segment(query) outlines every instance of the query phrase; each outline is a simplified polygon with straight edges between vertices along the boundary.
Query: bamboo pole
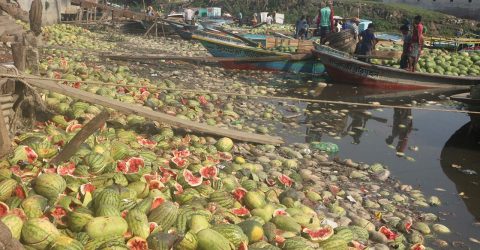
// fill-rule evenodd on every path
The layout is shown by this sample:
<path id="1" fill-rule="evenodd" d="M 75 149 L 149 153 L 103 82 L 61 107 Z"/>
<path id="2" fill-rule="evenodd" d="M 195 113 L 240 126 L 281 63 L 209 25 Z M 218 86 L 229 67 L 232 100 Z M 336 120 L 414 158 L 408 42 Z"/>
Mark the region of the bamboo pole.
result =
<path id="1" fill-rule="evenodd" d="M 42 80 L 28 81 L 29 84 L 38 88 L 49 90 L 91 103 L 114 109 L 125 114 L 133 114 L 145 117 L 145 118 L 172 125 L 176 127 L 219 136 L 223 136 L 242 141 L 266 144 L 284 144 L 283 139 L 279 137 L 249 133 L 241 131 L 226 129 L 190 121 L 182 119 L 149 109 L 139 105 L 134 105 L 126 103 L 113 99 L 90 93 L 82 90 L 67 86 L 63 84 L 59 84 L 57 80 Z"/>
<path id="2" fill-rule="evenodd" d="M 369 103 L 365 103 L 341 101 L 315 99 L 297 98 L 293 97 L 273 96 L 249 94 L 242 94 L 230 92 L 224 92 L 201 89 L 162 88 L 153 86 L 106 83 L 98 81 L 82 81 L 76 80 L 52 79 L 26 75 L 22 75 L 0 74 L 1 77 L 29 80 L 46 80 L 57 83 L 58 82 L 77 82 L 98 85 L 137 88 L 144 88 L 162 91 L 177 91 L 187 93 L 196 93 L 213 94 L 231 96 L 239 96 L 253 98 L 271 99 L 272 100 L 301 102 L 312 103 L 319 103 L 365 107 L 374 108 L 393 108 L 408 109 L 429 111 L 458 113 L 475 114 L 480 114 L 480 111 L 457 110 L 447 109 L 440 109 L 421 107 L 410 106 L 390 105 Z M 422 90 L 418 92 L 413 92 L 417 94 L 421 92 L 423 93 L 429 91 L 434 93 L 438 93 L 454 91 L 465 92 L 469 90 L 471 86 L 454 86 L 450 85 L 444 87 L 434 88 L 427 90 Z"/>

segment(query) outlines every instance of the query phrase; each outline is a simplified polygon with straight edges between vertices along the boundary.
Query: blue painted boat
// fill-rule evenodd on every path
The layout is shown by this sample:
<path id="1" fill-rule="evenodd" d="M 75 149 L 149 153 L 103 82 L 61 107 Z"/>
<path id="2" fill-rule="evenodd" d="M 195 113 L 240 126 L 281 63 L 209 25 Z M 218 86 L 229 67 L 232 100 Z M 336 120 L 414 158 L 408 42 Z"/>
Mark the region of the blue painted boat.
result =
<path id="1" fill-rule="evenodd" d="M 325 67 L 320 61 L 313 58 L 311 54 L 293 54 L 268 50 L 264 49 L 259 45 L 258 47 L 248 46 L 240 39 L 227 36 L 219 36 L 206 33 L 202 31 L 191 32 L 183 30 L 176 30 L 181 37 L 188 40 L 195 40 L 201 43 L 213 57 L 232 58 L 237 58 L 240 60 L 230 60 L 219 63 L 224 67 L 232 69 L 253 70 L 278 71 L 282 71 L 298 73 L 321 74 L 325 72 Z"/>

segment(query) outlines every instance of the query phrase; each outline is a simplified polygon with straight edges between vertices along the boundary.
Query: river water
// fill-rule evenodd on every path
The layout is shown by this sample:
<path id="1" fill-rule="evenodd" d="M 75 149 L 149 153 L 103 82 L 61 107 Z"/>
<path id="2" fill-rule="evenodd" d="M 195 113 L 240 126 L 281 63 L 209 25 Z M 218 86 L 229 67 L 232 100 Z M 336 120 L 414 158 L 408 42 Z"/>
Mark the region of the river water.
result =
<path id="1" fill-rule="evenodd" d="M 480 145 L 480 134 L 470 131 L 470 118 L 467 114 L 392 108 L 371 109 L 323 104 L 315 105 L 303 103 L 297 103 L 300 107 L 309 111 L 310 115 L 299 117 L 300 125 L 296 133 L 286 130 L 279 134 L 290 143 L 298 142 L 325 141 L 336 143 L 340 149 L 339 156 L 344 159 L 348 158 L 369 164 L 378 162 L 389 167 L 392 173 L 391 177 L 423 191 L 427 198 L 432 195 L 438 196 L 442 202 L 442 206 L 429 208 L 423 211 L 439 214 L 440 222 L 452 229 L 452 234 L 441 238 L 450 242 L 449 249 L 480 249 L 480 244 L 475 240 L 480 238 Z M 383 104 L 402 105 L 417 102 L 416 106 L 440 109 L 459 109 L 462 105 L 448 100 L 440 93 L 434 94 L 422 91 L 412 94 L 386 92 L 372 89 L 332 84 L 324 88 L 288 89 L 289 96 L 306 90 L 312 93 L 307 97 L 320 99 L 362 102 L 376 100 Z M 328 114 L 331 109 L 344 110 L 348 109 L 348 115 L 339 118 Z M 317 79 L 302 79 L 301 83 L 307 86 L 314 85 Z M 324 123 L 322 129 L 317 125 Z"/>

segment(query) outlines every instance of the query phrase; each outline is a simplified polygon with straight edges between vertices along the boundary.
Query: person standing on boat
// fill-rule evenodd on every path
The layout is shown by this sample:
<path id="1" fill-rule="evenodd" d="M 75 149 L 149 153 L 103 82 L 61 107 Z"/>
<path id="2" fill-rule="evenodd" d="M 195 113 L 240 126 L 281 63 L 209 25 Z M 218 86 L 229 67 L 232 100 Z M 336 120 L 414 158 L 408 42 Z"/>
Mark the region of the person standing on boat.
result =
<path id="1" fill-rule="evenodd" d="M 296 38 L 300 38 L 301 34 L 300 36 L 301 31 L 304 27 L 304 22 L 306 22 L 306 18 L 305 15 L 303 15 L 296 21 L 295 28 L 295 33 L 294 37 Z"/>
<path id="2" fill-rule="evenodd" d="M 192 19 L 194 14 L 193 10 L 187 7 L 188 8 L 184 9 L 184 19 L 185 23 L 190 24 L 192 23 Z"/>
<path id="3" fill-rule="evenodd" d="M 257 13 L 254 13 L 253 16 L 251 23 L 252 21 L 252 25 L 253 27 L 257 25 L 258 21 L 257 17 Z"/>
<path id="4" fill-rule="evenodd" d="M 321 8 L 318 15 L 316 19 L 317 28 L 317 32 L 319 29 L 319 33 L 321 38 L 321 44 L 325 44 L 327 35 L 331 32 L 333 31 L 333 24 L 334 26 L 333 19 L 333 15 L 332 6 L 328 7 L 323 1 L 320 6 L 321 6 Z"/>
<path id="5" fill-rule="evenodd" d="M 412 36 L 409 31 L 410 31 L 409 26 L 407 25 L 402 25 L 400 28 L 403 38 L 403 49 L 400 61 L 400 68 L 403 69 L 408 69 L 409 65 L 409 57 L 411 45 L 411 40 Z"/>
<path id="6" fill-rule="evenodd" d="M 414 18 L 413 31 L 412 35 L 410 52 L 409 65 L 409 70 L 413 72 L 415 72 L 416 65 L 421 54 L 424 40 L 423 37 L 423 30 L 422 17 L 418 15 Z"/>
<path id="7" fill-rule="evenodd" d="M 267 25 L 271 25 L 273 21 L 273 19 L 270 13 L 268 13 L 265 21 Z"/>
<path id="8" fill-rule="evenodd" d="M 299 21 L 298 26 L 298 39 L 302 39 L 302 40 L 307 38 L 308 26 L 307 20 L 305 15 L 303 15 Z"/>
<path id="9" fill-rule="evenodd" d="M 237 18 L 238 18 L 239 26 L 242 26 L 243 24 L 243 16 L 242 12 L 239 12 Z"/>
<path id="10" fill-rule="evenodd" d="M 197 11 L 199 10 L 195 11 L 193 16 L 192 18 L 191 25 L 196 25 L 196 23 L 199 17 L 199 11 Z"/>
<path id="11" fill-rule="evenodd" d="M 148 6 L 147 8 L 146 15 L 149 16 L 154 16 L 154 11 L 152 6 Z"/>
<path id="12" fill-rule="evenodd" d="M 375 27 L 373 23 L 370 23 L 365 31 L 362 31 L 359 36 L 360 39 L 359 52 L 358 54 L 361 55 L 366 56 L 366 58 L 361 58 L 359 60 L 370 63 L 370 58 L 367 58 L 367 57 L 371 55 L 374 49 L 377 42 L 377 40 L 374 33 L 375 31 Z"/>
<path id="13" fill-rule="evenodd" d="M 353 32 L 354 38 L 357 42 L 359 38 L 359 28 L 358 26 L 360 22 L 360 19 L 356 17 L 354 18 L 353 18 L 347 23 L 346 28 L 347 29 L 351 30 L 352 34 Z"/>

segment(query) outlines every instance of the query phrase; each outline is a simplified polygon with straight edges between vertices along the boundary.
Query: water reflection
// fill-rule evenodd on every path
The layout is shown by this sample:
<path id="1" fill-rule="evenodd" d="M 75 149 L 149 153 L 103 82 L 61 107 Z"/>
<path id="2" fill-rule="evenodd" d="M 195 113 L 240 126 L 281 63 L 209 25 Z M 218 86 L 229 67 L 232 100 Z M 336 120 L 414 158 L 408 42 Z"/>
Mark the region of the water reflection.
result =
<path id="1" fill-rule="evenodd" d="M 398 137 L 398 140 L 396 148 L 397 152 L 401 152 L 401 153 L 405 152 L 406 146 L 407 148 L 408 137 L 411 131 L 412 131 L 413 121 L 412 113 L 411 109 L 405 109 L 395 108 L 394 111 L 393 123 L 391 135 L 386 138 L 386 142 L 388 145 L 392 145 L 396 137 Z"/>
<path id="2" fill-rule="evenodd" d="M 352 139 L 352 144 L 360 144 L 362 136 L 367 129 L 368 122 L 372 121 L 383 124 L 387 124 L 388 120 L 371 114 L 370 109 L 364 108 L 357 108 L 350 110 L 339 110 L 331 109 L 331 106 L 314 104 L 307 107 L 310 114 L 306 119 L 306 123 L 312 125 L 307 127 L 306 136 L 306 142 L 318 141 L 322 138 L 322 134 L 326 133 L 332 136 L 337 136 L 342 138 L 350 135 Z M 413 123 L 412 110 L 405 108 L 395 108 L 393 114 L 393 124 L 391 133 L 385 140 L 388 145 L 392 145 L 397 140 L 396 152 L 404 152 L 407 147 L 408 138 L 413 128 Z"/>
<path id="3" fill-rule="evenodd" d="M 440 160 L 443 171 L 447 177 L 455 183 L 458 193 L 464 193 L 463 200 L 470 213 L 478 220 L 480 220 L 480 178 L 478 174 L 480 171 L 480 115 L 470 115 L 471 121 L 466 124 L 456 131 L 445 144 L 441 153 L 441 160 Z"/>

